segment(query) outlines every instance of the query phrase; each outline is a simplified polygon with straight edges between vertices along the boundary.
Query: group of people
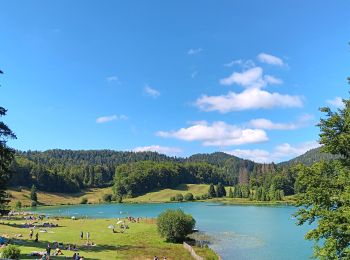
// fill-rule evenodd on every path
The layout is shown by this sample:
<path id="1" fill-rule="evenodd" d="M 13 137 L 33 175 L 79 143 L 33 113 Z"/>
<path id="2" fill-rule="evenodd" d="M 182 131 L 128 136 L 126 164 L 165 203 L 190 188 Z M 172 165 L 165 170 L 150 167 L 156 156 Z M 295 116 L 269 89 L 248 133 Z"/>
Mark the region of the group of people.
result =
<path id="1" fill-rule="evenodd" d="M 156 256 L 154 256 L 153 260 L 161 260 Z M 167 260 L 167 258 L 165 257 L 163 257 L 163 260 Z"/>
<path id="2" fill-rule="evenodd" d="M 128 216 L 128 220 L 131 222 L 135 222 L 139 223 L 139 222 L 141 218 L 139 217 L 136 218 L 131 216 Z"/>

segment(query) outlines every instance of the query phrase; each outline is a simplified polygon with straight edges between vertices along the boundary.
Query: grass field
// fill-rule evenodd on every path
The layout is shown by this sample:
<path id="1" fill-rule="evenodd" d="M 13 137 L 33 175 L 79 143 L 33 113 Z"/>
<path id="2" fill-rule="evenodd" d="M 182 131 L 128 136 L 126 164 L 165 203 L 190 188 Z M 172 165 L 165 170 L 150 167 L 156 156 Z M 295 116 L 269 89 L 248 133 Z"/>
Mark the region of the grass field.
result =
<path id="1" fill-rule="evenodd" d="M 101 203 L 103 194 L 112 193 L 111 187 L 107 188 L 99 188 L 89 189 L 82 192 L 70 194 L 71 193 L 52 193 L 40 191 L 37 192 L 39 204 L 42 205 L 51 205 L 72 204 L 79 204 L 82 198 L 82 197 L 86 197 L 89 203 Z M 8 192 L 10 192 L 12 196 L 10 206 L 14 206 L 17 201 L 21 201 L 23 206 L 31 206 L 30 193 L 30 189 L 24 188 L 20 191 L 13 189 L 9 189 Z"/>
<path id="2" fill-rule="evenodd" d="M 189 253 L 183 248 L 182 244 L 174 244 L 165 242 L 158 234 L 156 228 L 155 220 L 151 219 L 143 220 L 139 223 L 132 223 L 126 222 L 129 227 L 124 233 L 114 233 L 107 227 L 112 224 L 116 226 L 116 220 L 111 219 L 79 220 L 63 219 L 57 220 L 49 219 L 50 222 L 58 223 L 59 227 L 50 228 L 46 228 L 48 232 L 44 233 L 39 232 L 39 242 L 37 243 L 29 239 L 29 229 L 20 227 L 25 220 L 5 220 L 0 226 L 0 235 L 4 235 L 13 238 L 17 234 L 22 234 L 23 238 L 16 238 L 12 241 L 21 248 L 21 259 L 35 259 L 35 257 L 29 257 L 28 254 L 33 251 L 45 251 L 48 243 L 57 242 L 76 244 L 79 250 L 79 254 L 87 259 L 152 259 L 156 254 L 161 260 L 164 256 L 168 259 L 192 259 Z M 213 251 L 207 248 L 195 248 L 196 252 L 206 259 L 218 259 Z M 84 236 L 89 230 L 91 239 L 96 246 L 85 247 L 86 239 L 80 240 L 80 231 L 84 231 Z M 63 256 L 55 257 L 51 257 L 51 259 L 63 259 L 66 257 L 71 258 L 74 252 L 73 251 L 63 250 Z M 34 235 L 38 230 L 36 228 Z"/>
<path id="3" fill-rule="evenodd" d="M 84 196 L 88 199 L 88 203 L 102 203 L 102 196 L 105 194 L 112 193 L 111 187 L 106 188 L 98 188 L 86 190 L 82 192 L 73 194 L 61 193 L 51 193 L 39 191 L 38 196 L 39 205 L 52 205 L 75 204 L 79 204 Z M 173 189 L 166 189 L 154 191 L 145 194 L 134 198 L 126 198 L 122 201 L 129 203 L 154 203 L 169 202 L 171 197 L 179 193 L 183 195 L 190 192 L 195 196 L 199 196 L 207 193 L 210 185 L 204 184 L 183 184 Z M 294 196 L 288 196 L 281 202 L 277 202 L 273 201 L 269 202 L 254 201 L 244 198 L 215 198 L 206 201 L 215 201 L 230 204 L 248 204 L 271 205 L 283 203 L 293 204 L 294 200 Z M 22 189 L 22 191 L 18 191 L 14 188 L 9 190 L 12 196 L 10 206 L 14 207 L 17 201 L 21 201 L 23 206 L 30 206 L 31 202 L 30 197 L 30 189 Z M 225 188 L 228 195 L 228 187 Z"/>
<path id="4" fill-rule="evenodd" d="M 203 184 L 183 184 L 173 189 L 164 189 L 147 193 L 144 195 L 133 198 L 128 198 L 123 201 L 128 202 L 168 202 L 170 201 L 170 197 L 174 196 L 180 192 L 183 196 L 187 193 L 191 193 L 195 196 L 198 195 L 202 195 L 207 193 L 209 188 L 209 185 Z"/>

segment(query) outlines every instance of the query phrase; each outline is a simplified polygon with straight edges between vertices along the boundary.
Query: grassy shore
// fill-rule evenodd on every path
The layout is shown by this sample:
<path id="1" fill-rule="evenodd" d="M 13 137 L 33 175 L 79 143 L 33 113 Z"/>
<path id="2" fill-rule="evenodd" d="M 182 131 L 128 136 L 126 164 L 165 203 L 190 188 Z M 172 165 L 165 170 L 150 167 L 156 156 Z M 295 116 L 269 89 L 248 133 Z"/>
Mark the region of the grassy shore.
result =
<path id="1" fill-rule="evenodd" d="M 143 220 L 139 223 L 126 223 L 130 227 L 123 233 L 119 232 L 113 233 L 111 229 L 107 229 L 109 225 L 114 225 L 117 227 L 115 219 L 82 219 L 78 220 L 64 219 L 55 220 L 51 218 L 49 221 L 59 225 L 59 227 L 49 228 L 44 228 L 48 231 L 44 233 L 39 232 L 39 242 L 37 243 L 29 239 L 29 229 L 21 227 L 25 220 L 5 220 L 0 226 L 1 234 L 12 238 L 13 242 L 21 248 L 21 259 L 35 259 L 35 257 L 29 257 L 28 254 L 33 251 L 45 251 L 47 244 L 55 241 L 65 243 L 76 244 L 79 250 L 79 254 L 87 259 L 152 259 L 156 254 L 161 260 L 164 255 L 168 259 L 192 259 L 189 253 L 183 248 L 182 244 L 174 244 L 165 242 L 158 234 L 156 228 L 155 220 L 151 219 Z M 195 251 L 206 259 L 217 259 L 217 257 L 211 249 L 194 247 Z M 84 231 L 84 236 L 89 230 L 91 239 L 96 246 L 84 246 L 86 239 L 80 240 L 80 231 Z M 64 259 L 64 257 L 72 258 L 74 251 L 62 250 L 64 256 L 54 257 L 50 259 Z M 15 238 L 19 234 L 24 236 Z M 34 234 L 39 230 L 37 228 Z"/>
<path id="2" fill-rule="evenodd" d="M 39 205 L 53 205 L 76 204 L 80 203 L 83 197 L 87 198 L 88 202 L 94 204 L 99 203 L 103 203 L 102 196 L 105 194 L 112 194 L 112 190 L 109 186 L 108 188 L 102 188 L 90 189 L 77 193 L 72 194 L 62 193 L 51 193 L 39 191 L 38 196 Z M 170 197 L 180 193 L 184 195 L 187 193 L 191 193 L 195 196 L 200 196 L 207 193 L 210 185 L 202 184 L 182 184 L 175 188 L 171 189 L 165 189 L 153 191 L 137 197 L 131 198 L 125 198 L 122 202 L 129 203 L 155 203 L 170 202 Z M 289 204 L 293 204 L 294 200 L 293 196 L 285 197 L 283 201 L 274 201 L 268 202 L 256 201 L 252 201 L 246 198 L 217 198 L 206 200 L 205 201 L 217 202 L 229 204 L 236 204 L 240 205 L 244 204 L 255 205 L 268 205 Z M 30 197 L 30 189 L 23 189 L 20 191 L 13 189 L 9 190 L 12 196 L 10 206 L 14 207 L 17 201 L 21 201 L 22 206 L 30 206 L 31 202 Z M 227 186 L 226 188 L 227 194 L 229 189 Z"/>

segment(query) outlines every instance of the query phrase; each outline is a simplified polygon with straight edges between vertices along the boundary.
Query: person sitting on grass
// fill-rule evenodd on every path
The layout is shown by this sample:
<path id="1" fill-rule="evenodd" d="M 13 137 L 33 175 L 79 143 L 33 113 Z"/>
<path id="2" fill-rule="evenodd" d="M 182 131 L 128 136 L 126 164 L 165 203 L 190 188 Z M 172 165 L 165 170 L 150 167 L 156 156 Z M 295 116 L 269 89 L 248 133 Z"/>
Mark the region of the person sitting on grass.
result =
<path id="1" fill-rule="evenodd" d="M 56 248 L 54 254 L 53 253 L 54 256 L 63 255 L 62 251 L 58 248 Z"/>

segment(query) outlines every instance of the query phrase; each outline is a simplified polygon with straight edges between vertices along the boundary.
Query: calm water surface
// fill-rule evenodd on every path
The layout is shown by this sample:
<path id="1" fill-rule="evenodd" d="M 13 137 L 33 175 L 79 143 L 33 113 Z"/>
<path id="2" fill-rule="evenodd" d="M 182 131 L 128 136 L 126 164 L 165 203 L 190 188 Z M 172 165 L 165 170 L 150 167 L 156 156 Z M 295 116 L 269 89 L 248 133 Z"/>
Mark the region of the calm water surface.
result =
<path id="1" fill-rule="evenodd" d="M 304 240 L 304 235 L 306 231 L 310 229 L 310 226 L 304 226 L 300 227 L 295 225 L 295 220 L 292 216 L 296 209 L 291 206 L 280 206 L 276 207 L 268 206 L 249 206 L 227 205 L 208 203 L 173 203 L 151 204 L 117 204 L 83 205 L 37 208 L 35 211 L 52 215 L 85 216 L 93 218 L 114 218 L 128 216 L 156 217 L 164 210 L 170 208 L 180 208 L 193 215 L 197 222 L 197 228 L 213 237 L 212 248 L 221 255 L 223 259 L 227 260 L 231 259 L 254 260 L 275 260 L 293 259 L 297 260 L 308 259 L 312 253 L 312 243 Z"/>

